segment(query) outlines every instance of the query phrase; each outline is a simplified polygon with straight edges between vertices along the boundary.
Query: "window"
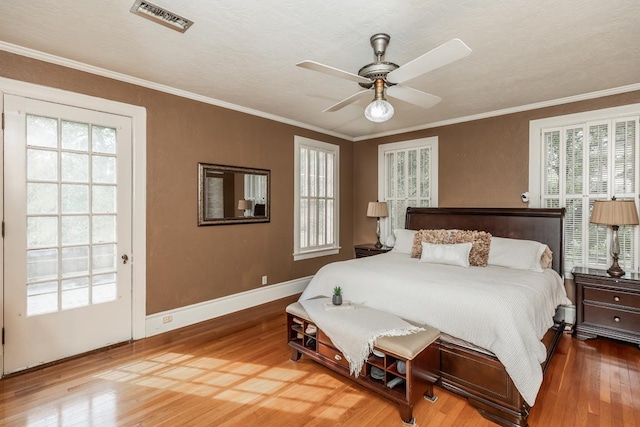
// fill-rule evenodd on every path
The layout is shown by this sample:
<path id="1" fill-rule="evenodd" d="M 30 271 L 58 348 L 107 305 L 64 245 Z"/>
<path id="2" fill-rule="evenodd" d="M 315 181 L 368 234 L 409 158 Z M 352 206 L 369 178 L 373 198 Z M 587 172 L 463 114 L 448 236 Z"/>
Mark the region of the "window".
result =
<path id="1" fill-rule="evenodd" d="M 639 122 L 640 104 L 535 121 L 531 122 L 530 151 L 530 178 L 532 207 L 554 208 L 566 207 L 565 228 L 565 273 L 569 273 L 575 265 L 607 269 L 611 264 L 610 251 L 611 227 L 591 224 L 590 219 L 594 201 L 598 199 L 609 199 L 614 196 L 619 199 L 634 199 L 638 204 L 639 182 L 638 170 L 639 160 Z M 620 227 L 619 236 L 621 251 L 619 262 L 622 268 L 629 271 L 638 271 L 638 227 Z"/>
<path id="2" fill-rule="evenodd" d="M 294 261 L 314 257 L 335 254 L 339 252 L 339 229 L 338 225 L 339 211 L 339 146 L 296 136 L 294 142 L 295 147 L 294 210 Z"/>
<path id="3" fill-rule="evenodd" d="M 264 208 L 267 197 L 267 175 L 251 174 L 244 174 L 244 199 L 250 201 L 250 215 L 260 216 L 261 215 L 265 215 Z M 256 213 L 256 204 L 258 208 Z"/>
<path id="4" fill-rule="evenodd" d="M 438 201 L 437 195 L 438 183 L 438 137 L 427 138 L 395 143 L 383 144 L 379 145 L 378 161 L 379 169 L 379 200 L 387 202 L 389 216 L 381 221 L 381 240 L 387 237 L 394 229 L 405 228 L 405 216 L 407 207 L 437 207 Z"/>

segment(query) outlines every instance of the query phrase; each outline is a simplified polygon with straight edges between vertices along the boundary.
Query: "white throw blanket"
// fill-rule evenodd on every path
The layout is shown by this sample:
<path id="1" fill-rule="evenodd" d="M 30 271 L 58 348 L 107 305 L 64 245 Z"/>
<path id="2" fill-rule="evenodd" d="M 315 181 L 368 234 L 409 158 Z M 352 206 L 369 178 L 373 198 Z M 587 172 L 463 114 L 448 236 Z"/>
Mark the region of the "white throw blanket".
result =
<path id="1" fill-rule="evenodd" d="M 311 319 L 331 340 L 337 349 L 341 351 L 349 363 L 351 375 L 358 377 L 364 363 L 373 349 L 376 338 L 384 336 L 402 336 L 425 330 L 413 325 L 392 314 L 359 305 L 355 305 L 353 309 L 339 309 L 325 310 L 325 304 L 330 303 L 331 298 L 318 298 L 300 302 Z"/>
<path id="2" fill-rule="evenodd" d="M 430 325 L 444 333 L 467 341 L 492 352 L 502 362 L 518 390 L 529 405 L 533 406 L 542 381 L 541 363 L 546 359 L 546 348 L 540 341 L 545 333 L 553 324 L 553 316 L 558 305 L 571 303 L 566 296 L 562 279 L 557 273 L 549 269 L 541 273 L 500 267 L 472 267 L 468 268 L 419 262 L 405 254 L 390 252 L 385 254 L 329 264 L 321 268 L 309 284 L 300 298 L 301 302 L 320 295 L 330 295 L 334 286 L 342 286 L 344 297 L 354 303 L 391 313 L 418 324 Z"/>

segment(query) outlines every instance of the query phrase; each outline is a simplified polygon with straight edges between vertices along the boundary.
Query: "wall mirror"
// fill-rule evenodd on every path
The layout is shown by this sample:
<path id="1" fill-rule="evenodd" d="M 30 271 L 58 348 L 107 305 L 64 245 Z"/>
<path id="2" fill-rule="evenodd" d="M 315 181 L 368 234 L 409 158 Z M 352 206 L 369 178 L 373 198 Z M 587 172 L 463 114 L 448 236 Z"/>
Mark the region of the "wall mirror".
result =
<path id="1" fill-rule="evenodd" d="M 198 226 L 262 222 L 270 222 L 270 170 L 201 163 L 198 163 Z"/>

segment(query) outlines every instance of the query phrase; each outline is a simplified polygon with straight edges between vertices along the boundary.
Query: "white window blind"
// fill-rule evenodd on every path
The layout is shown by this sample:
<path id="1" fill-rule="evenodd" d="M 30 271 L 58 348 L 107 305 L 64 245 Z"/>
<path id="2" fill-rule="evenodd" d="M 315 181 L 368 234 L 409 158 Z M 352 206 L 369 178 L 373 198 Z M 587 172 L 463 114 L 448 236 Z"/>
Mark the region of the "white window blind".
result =
<path id="1" fill-rule="evenodd" d="M 407 207 L 437 207 L 438 147 L 437 137 L 428 138 L 397 143 L 383 144 L 379 145 L 379 200 L 388 202 L 388 217 L 382 221 L 381 239 L 385 238 L 395 229 L 401 229 L 405 227 L 405 216 Z"/>
<path id="2" fill-rule="evenodd" d="M 638 127 L 638 116 L 595 120 L 563 126 L 542 128 L 542 135 L 541 207 L 566 207 L 565 228 L 565 271 L 569 272 L 574 265 L 602 268 L 607 268 L 611 263 L 610 252 L 611 228 L 589 223 L 594 200 L 609 199 L 614 196 L 619 199 L 632 199 L 638 202 Z M 619 231 L 621 251 L 619 262 L 623 269 L 633 271 L 638 270 L 638 227 L 622 226 Z"/>
<path id="3" fill-rule="evenodd" d="M 339 213 L 338 204 L 339 182 L 339 146 L 296 136 L 295 141 L 295 175 L 294 184 L 295 198 L 294 207 L 295 211 L 294 220 L 294 260 L 339 253 L 339 230 L 338 223 Z"/>

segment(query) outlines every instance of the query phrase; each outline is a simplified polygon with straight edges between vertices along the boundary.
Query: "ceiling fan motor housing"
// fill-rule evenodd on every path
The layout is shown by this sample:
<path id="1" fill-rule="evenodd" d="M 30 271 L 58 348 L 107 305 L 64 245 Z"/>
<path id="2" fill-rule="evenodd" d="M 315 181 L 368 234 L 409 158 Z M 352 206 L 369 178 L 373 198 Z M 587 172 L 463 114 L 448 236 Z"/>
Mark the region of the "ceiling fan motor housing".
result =
<path id="1" fill-rule="evenodd" d="M 383 60 L 388 45 L 390 40 L 390 35 L 383 33 L 378 33 L 371 36 L 370 41 L 372 47 L 374 51 L 375 58 L 375 62 L 366 65 L 358 71 L 358 75 L 372 80 L 370 84 L 364 83 L 357 83 L 362 87 L 367 89 L 371 88 L 377 79 L 383 79 L 388 87 L 390 84 L 386 80 L 386 74 L 400 67 L 397 64 L 389 62 Z"/>
<path id="2" fill-rule="evenodd" d="M 358 75 L 372 80 L 370 84 L 358 83 L 361 86 L 365 88 L 371 88 L 375 80 L 380 79 L 385 80 L 385 84 L 389 86 L 394 85 L 386 82 L 386 77 L 388 73 L 400 67 L 397 64 L 389 62 L 374 62 L 363 67 L 358 71 Z"/>

